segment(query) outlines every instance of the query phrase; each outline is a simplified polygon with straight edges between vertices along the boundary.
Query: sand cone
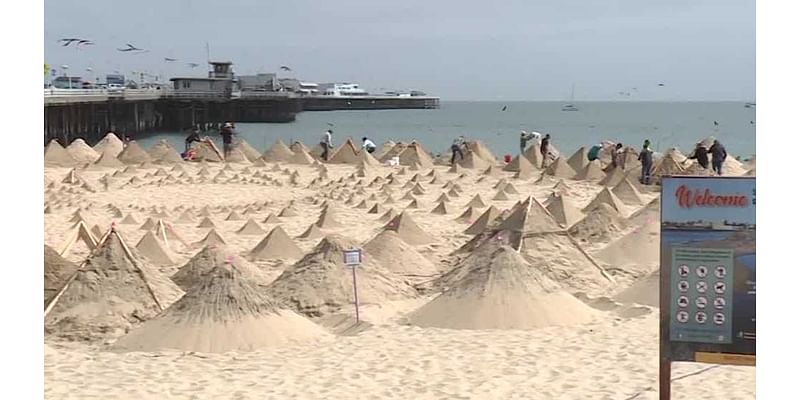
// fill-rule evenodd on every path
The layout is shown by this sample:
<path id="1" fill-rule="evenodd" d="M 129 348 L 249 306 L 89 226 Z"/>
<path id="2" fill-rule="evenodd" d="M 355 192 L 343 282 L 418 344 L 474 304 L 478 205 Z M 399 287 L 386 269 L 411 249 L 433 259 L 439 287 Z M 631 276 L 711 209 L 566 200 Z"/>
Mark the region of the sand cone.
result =
<path id="1" fill-rule="evenodd" d="M 253 260 L 280 259 L 298 259 L 302 257 L 303 253 L 286 233 L 279 224 L 260 242 L 256 245 L 254 249 L 249 253 L 249 257 Z"/>
<path id="2" fill-rule="evenodd" d="M 236 231 L 237 234 L 244 235 L 258 235 L 266 233 L 258 224 L 257 222 L 250 218 L 240 229 Z"/>
<path id="3" fill-rule="evenodd" d="M 44 163 L 45 167 L 72 167 L 78 165 L 79 162 L 63 147 L 55 139 L 50 141 L 45 149 L 44 158 Z"/>
<path id="4" fill-rule="evenodd" d="M 561 157 L 560 157 L 546 167 L 545 174 L 561 178 L 570 179 L 574 179 L 577 174 L 573 168 Z"/>
<path id="5" fill-rule="evenodd" d="M 50 246 L 44 245 L 44 305 L 46 306 L 56 295 L 68 280 L 78 269 L 77 265 L 63 258 Z"/>
<path id="6" fill-rule="evenodd" d="M 443 202 L 439 202 L 437 206 L 432 210 L 431 211 L 432 214 L 435 214 L 444 215 L 449 213 L 446 203 L 442 201 Z"/>
<path id="7" fill-rule="evenodd" d="M 300 239 L 314 239 L 322 237 L 325 235 L 316 224 L 311 224 L 302 234 L 297 237 Z"/>
<path id="8" fill-rule="evenodd" d="M 582 171 L 586 166 L 589 162 L 588 157 L 588 152 L 585 146 L 581 146 L 567 161 L 567 164 L 575 171 Z"/>
<path id="9" fill-rule="evenodd" d="M 471 207 L 482 208 L 487 206 L 481 198 L 479 194 L 477 194 L 464 206 L 469 207 Z"/>
<path id="10" fill-rule="evenodd" d="M 172 164 L 179 163 L 183 161 L 176 149 L 165 140 L 162 139 L 151 147 L 148 152 L 151 159 L 154 163 Z"/>
<path id="11" fill-rule="evenodd" d="M 524 152 L 524 156 L 534 168 L 538 168 L 542 165 L 543 157 L 540 151 L 540 145 L 535 145 L 530 147 Z"/>
<path id="12" fill-rule="evenodd" d="M 598 181 L 604 179 L 606 175 L 601 168 L 599 160 L 593 160 L 585 165 L 575 177 L 575 179 L 579 180 Z"/>
<path id="13" fill-rule="evenodd" d="M 278 215 L 280 217 L 292 217 L 297 216 L 297 214 L 292 207 L 291 207 L 286 206 Z"/>
<path id="14" fill-rule="evenodd" d="M 276 224 L 280 223 L 280 221 L 278 217 L 273 213 L 270 213 L 262 222 L 262 223 L 267 224 Z"/>
<path id="15" fill-rule="evenodd" d="M 490 166 L 489 162 L 483 159 L 474 152 L 473 151 L 469 151 L 462 160 L 458 161 L 458 164 L 467 169 L 484 169 Z"/>
<path id="16" fill-rule="evenodd" d="M 86 144 L 85 140 L 78 138 L 73 141 L 66 149 L 67 151 L 78 163 L 83 164 L 92 163 L 96 161 L 99 155 L 96 151 Z"/>
<path id="17" fill-rule="evenodd" d="M 59 255 L 63 256 L 69 253 L 69 252 L 78 241 L 80 241 L 90 253 L 92 251 L 97 247 L 98 241 L 91 232 L 84 221 L 80 219 L 66 235 L 65 239 L 59 249 Z"/>
<path id="18" fill-rule="evenodd" d="M 337 235 L 329 235 L 320 241 L 311 252 L 286 270 L 267 287 L 266 294 L 298 312 L 305 315 L 320 316 L 339 311 L 344 308 L 350 309 L 352 305 L 353 282 L 352 275 L 344 265 L 342 255 L 343 250 L 357 248 L 359 244 Z M 388 271 L 368 254 L 358 269 L 358 291 L 359 301 L 363 304 L 380 304 L 390 300 L 406 299 L 415 296 L 415 291 Z"/>
<path id="19" fill-rule="evenodd" d="M 584 218 L 584 214 L 568 199 L 561 195 L 556 195 L 552 201 L 548 204 L 546 208 L 559 224 L 561 224 L 564 228 L 568 228 Z"/>
<path id="20" fill-rule="evenodd" d="M 175 262 L 172 257 L 162 245 L 151 231 L 148 231 L 139 241 L 136 246 L 137 251 L 144 256 L 155 265 L 160 266 L 169 265 L 173 265 Z"/>
<path id="21" fill-rule="evenodd" d="M 154 319 L 147 322 L 118 341 L 113 345 L 117 350 L 142 351 L 178 350 L 193 352 L 214 353 L 252 351 L 260 348 L 308 342 L 328 336 L 324 329 L 292 311 L 279 308 L 240 272 L 236 264 L 229 265 L 219 264 L 209 272 L 174 305 Z"/>
<path id="22" fill-rule="evenodd" d="M 433 300 L 409 315 L 409 322 L 416 326 L 454 329 L 533 329 L 551 326 L 579 325 L 593 320 L 597 312 L 586 305 L 563 289 L 543 272 L 531 265 L 515 250 L 507 246 L 501 246 L 487 255 L 479 255 L 467 258 L 458 268 L 462 278 L 455 281 L 451 287 Z"/>
<path id="23" fill-rule="evenodd" d="M 379 216 L 379 221 L 383 222 L 387 222 L 392 220 L 393 219 L 397 216 L 397 212 L 392 208 L 389 208 L 380 218 Z"/>
<path id="24" fill-rule="evenodd" d="M 97 154 L 102 154 L 107 153 L 115 158 L 122 152 L 124 147 L 124 143 L 113 133 L 108 133 L 105 137 L 98 142 L 93 148 Z"/>
<path id="25" fill-rule="evenodd" d="M 237 266 L 245 279 L 258 284 L 269 284 L 269 279 L 265 277 L 259 269 L 237 255 L 235 251 L 222 244 L 216 244 L 205 246 L 182 266 L 177 271 L 171 278 L 180 288 L 186 291 L 203 281 L 203 277 L 217 266 L 227 263 Z"/>
<path id="26" fill-rule="evenodd" d="M 145 320 L 158 314 L 183 295 L 182 291 L 150 264 L 140 257 L 136 251 L 126 245 L 120 235 L 112 229 L 104 237 L 96 249 L 81 267 L 66 283 L 45 309 L 45 331 L 67 338 L 98 339 L 106 337 L 108 334 L 129 329 L 137 321 Z"/>
<path id="27" fill-rule="evenodd" d="M 120 221 L 120 224 L 139 224 L 139 222 L 134 218 L 132 214 L 128 214 L 127 216 Z"/>
<path id="28" fill-rule="evenodd" d="M 122 163 L 130 165 L 132 164 L 137 165 L 145 163 L 151 162 L 151 159 L 147 152 L 139 146 L 137 142 L 131 140 L 125 147 L 122 151 L 117 157 Z"/>
<path id="29" fill-rule="evenodd" d="M 192 244 L 191 248 L 201 248 L 207 246 L 214 246 L 227 245 L 227 243 L 222 236 L 217 233 L 215 229 L 212 228 L 204 238 L 199 241 Z"/>
<path id="30" fill-rule="evenodd" d="M 599 203 L 597 206 L 589 210 L 584 218 L 569 228 L 569 234 L 582 243 L 592 244 L 597 245 L 598 243 L 607 242 L 615 237 L 628 226 L 620 214 L 607 203 Z"/>
<path id="31" fill-rule="evenodd" d="M 427 233 L 421 229 L 409 214 L 403 212 L 398 215 L 388 222 L 384 230 L 393 230 L 405 241 L 409 244 L 414 245 L 421 245 L 433 242 L 435 239 Z"/>
<path id="32" fill-rule="evenodd" d="M 529 160 L 523 156 L 518 155 L 513 158 L 511 162 L 506 165 L 503 169 L 504 171 L 517 172 L 530 172 L 535 168 L 531 164 Z"/>
<path id="33" fill-rule="evenodd" d="M 498 201 L 505 201 L 510 199 L 502 189 L 500 190 L 499 190 L 493 198 L 493 200 Z"/>
<path id="34" fill-rule="evenodd" d="M 208 217 L 204 217 L 198 225 L 197 227 L 200 228 L 215 228 L 216 226 L 212 220 Z"/>
<path id="35" fill-rule="evenodd" d="M 239 214 L 235 211 L 231 211 L 229 215 L 227 216 L 225 220 L 228 221 L 240 221 L 245 219 Z"/>
<path id="36" fill-rule="evenodd" d="M 606 187 L 601 190 L 591 202 L 582 210 L 586 213 L 596 207 L 602 203 L 606 204 L 612 207 L 617 213 L 622 214 L 625 207 L 622 201 L 612 192 Z"/>
<path id="37" fill-rule="evenodd" d="M 624 204 L 639 206 L 644 205 L 644 200 L 641 194 L 631 182 L 626 178 L 617 185 L 612 189 L 612 193 L 618 197 Z"/>
<path id="38" fill-rule="evenodd" d="M 399 237 L 395 231 L 385 230 L 377 235 L 363 246 L 364 251 L 386 268 L 392 272 L 413 280 L 424 279 L 437 275 L 438 271 L 434 263 L 424 256 L 419 253 Z"/>
<path id="39" fill-rule="evenodd" d="M 456 220 L 463 223 L 467 223 L 471 224 L 479 218 L 481 213 L 474 207 L 468 206 L 465 211 L 456 218 Z"/>

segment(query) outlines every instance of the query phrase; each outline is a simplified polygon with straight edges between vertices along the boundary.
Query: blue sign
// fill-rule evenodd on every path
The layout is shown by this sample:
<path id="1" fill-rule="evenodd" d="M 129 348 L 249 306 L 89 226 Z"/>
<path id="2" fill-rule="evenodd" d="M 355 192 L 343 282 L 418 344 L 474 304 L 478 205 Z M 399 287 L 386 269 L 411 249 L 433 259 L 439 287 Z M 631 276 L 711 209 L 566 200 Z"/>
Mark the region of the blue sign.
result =
<path id="1" fill-rule="evenodd" d="M 755 363 L 756 337 L 756 297 L 755 293 L 756 273 L 756 181 L 754 177 L 665 177 L 662 181 L 661 208 L 661 324 L 662 356 L 672 361 L 694 361 L 747 364 L 740 356 L 749 356 Z"/>

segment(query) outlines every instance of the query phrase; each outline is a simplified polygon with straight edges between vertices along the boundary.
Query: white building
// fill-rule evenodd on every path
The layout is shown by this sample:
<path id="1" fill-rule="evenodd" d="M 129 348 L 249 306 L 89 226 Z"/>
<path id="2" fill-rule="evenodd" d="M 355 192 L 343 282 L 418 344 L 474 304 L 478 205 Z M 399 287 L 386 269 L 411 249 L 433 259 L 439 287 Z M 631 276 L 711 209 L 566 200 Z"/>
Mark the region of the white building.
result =
<path id="1" fill-rule="evenodd" d="M 326 87 L 323 92 L 323 95 L 328 96 L 335 96 L 339 97 L 344 96 L 365 96 L 369 94 L 366 91 L 360 88 L 358 84 L 354 83 L 335 83 L 329 84 L 322 85 Z"/>

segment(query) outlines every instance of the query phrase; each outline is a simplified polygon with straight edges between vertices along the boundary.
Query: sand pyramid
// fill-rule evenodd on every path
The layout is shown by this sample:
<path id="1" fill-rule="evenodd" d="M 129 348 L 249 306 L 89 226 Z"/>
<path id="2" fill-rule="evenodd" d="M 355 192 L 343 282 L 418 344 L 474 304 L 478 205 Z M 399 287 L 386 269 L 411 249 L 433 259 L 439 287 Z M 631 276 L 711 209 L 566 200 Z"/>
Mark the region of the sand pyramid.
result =
<path id="1" fill-rule="evenodd" d="M 154 228 L 156 223 L 154 219 L 149 217 L 139 228 L 141 230 L 150 230 Z"/>
<path id="2" fill-rule="evenodd" d="M 432 214 L 437 214 L 442 215 L 449 214 L 449 211 L 447 206 L 445 202 L 443 201 L 439 202 L 437 206 L 433 209 L 431 211 Z"/>
<path id="3" fill-rule="evenodd" d="M 67 260 L 60 256 L 54 249 L 47 245 L 44 245 L 44 305 L 46 306 L 53 298 L 57 294 L 61 288 L 76 271 L 79 266 Z"/>
<path id="4" fill-rule="evenodd" d="M 458 221 L 463 223 L 467 223 L 471 224 L 480 217 L 481 214 L 475 207 L 469 206 L 455 219 Z"/>
<path id="5" fill-rule="evenodd" d="M 622 214 L 625 209 L 623 202 L 611 191 L 605 186 L 583 210 L 586 213 L 596 207 L 601 203 L 606 204 L 610 206 L 618 213 Z"/>
<path id="6" fill-rule="evenodd" d="M 546 167 L 545 174 L 561 178 L 569 179 L 573 179 L 577 174 L 573 168 L 562 158 L 564 157 L 560 157 Z"/>
<path id="7" fill-rule="evenodd" d="M 225 220 L 228 221 L 240 221 L 245 219 L 240 215 L 240 214 L 235 211 L 231 211 Z"/>
<path id="8" fill-rule="evenodd" d="M 588 211 L 582 220 L 570 227 L 569 232 L 571 235 L 582 243 L 592 244 L 596 244 L 609 241 L 615 237 L 628 226 L 618 211 L 606 203 L 601 203 Z"/>
<path id="9" fill-rule="evenodd" d="M 464 206 L 469 207 L 471 207 L 482 208 L 487 206 L 481 198 L 479 194 L 477 194 Z"/>
<path id="10" fill-rule="evenodd" d="M 67 151 L 78 163 L 83 164 L 92 163 L 96 161 L 99 155 L 96 151 L 86 144 L 85 140 L 78 138 L 73 141 L 66 149 Z"/>
<path id="11" fill-rule="evenodd" d="M 120 224 L 139 224 L 139 223 L 132 214 L 128 214 L 125 218 L 120 221 Z"/>
<path id="12" fill-rule="evenodd" d="M 145 150 L 141 148 L 136 141 L 129 142 L 118 156 L 118 159 L 125 164 L 131 165 L 132 164 L 139 165 L 139 164 L 151 162 L 151 158 Z"/>
<path id="13" fill-rule="evenodd" d="M 245 278 L 254 283 L 259 284 L 268 284 L 270 280 L 262 274 L 261 270 L 251 264 L 241 257 L 232 249 L 223 244 L 207 244 L 197 253 L 193 256 L 171 276 L 171 280 L 177 284 L 182 290 L 187 291 L 192 287 L 203 281 L 203 277 L 216 267 L 226 263 L 235 265 Z"/>
<path id="14" fill-rule="evenodd" d="M 310 153 L 306 150 L 301 148 L 294 151 L 294 153 L 291 157 L 287 162 L 290 164 L 305 165 L 309 165 L 313 163 L 314 159 Z"/>
<path id="15" fill-rule="evenodd" d="M 641 194 L 631 182 L 626 178 L 618 184 L 612 189 L 612 193 L 618 197 L 624 204 L 631 205 L 639 206 L 644 205 L 644 200 Z"/>
<path id="16" fill-rule="evenodd" d="M 175 222 L 180 224 L 189 223 L 193 223 L 195 220 L 194 214 L 189 210 L 185 210 L 185 211 L 181 213 L 177 219 L 176 218 Z"/>
<path id="17" fill-rule="evenodd" d="M 301 151 L 309 152 L 310 150 L 303 142 L 299 141 L 294 141 L 289 147 L 291 151 L 297 153 L 297 152 L 303 150 Z"/>
<path id="18" fill-rule="evenodd" d="M 388 270 L 399 275 L 416 280 L 419 278 L 425 279 L 438 274 L 438 271 L 434 263 L 424 256 L 419 253 L 399 237 L 395 231 L 385 230 L 378 234 L 364 245 L 363 250 Z"/>
<path id="19" fill-rule="evenodd" d="M 197 227 L 200 228 L 215 228 L 216 226 L 212 220 L 209 217 L 205 216 L 198 225 Z"/>
<path id="20" fill-rule="evenodd" d="M 124 147 L 123 143 L 116 134 L 112 133 L 108 133 L 105 137 L 98 142 L 92 149 L 99 154 L 107 153 L 116 158 L 122 151 Z"/>
<path id="21" fill-rule="evenodd" d="M 153 161 L 157 163 L 166 163 L 170 164 L 179 163 L 183 161 L 175 148 L 165 140 L 162 139 L 155 144 L 149 149 L 148 154 Z"/>
<path id="22" fill-rule="evenodd" d="M 227 243 L 224 239 L 216 230 L 212 228 L 205 237 L 197 242 L 193 243 L 191 247 L 194 248 L 201 248 L 206 246 L 210 246 L 227 245 Z"/>
<path id="23" fill-rule="evenodd" d="M 652 177 L 659 178 L 663 176 L 676 175 L 681 175 L 685 173 L 685 170 L 681 163 L 674 158 L 674 157 L 665 156 L 661 158 L 662 159 L 656 162 L 652 172 Z"/>
<path id="24" fill-rule="evenodd" d="M 353 300 L 352 273 L 343 263 L 342 252 L 346 249 L 359 248 L 358 243 L 337 235 L 329 235 L 321 240 L 310 253 L 288 268 L 267 287 L 267 295 L 301 314 L 312 316 L 320 316 L 339 311 L 343 308 L 351 309 Z M 371 257 L 367 255 L 357 269 L 358 279 L 358 296 L 360 304 L 382 304 L 389 300 L 406 299 L 415 296 L 415 291 Z"/>
<path id="25" fill-rule="evenodd" d="M 513 158 L 511 162 L 506 165 L 503 169 L 505 171 L 517 172 L 520 171 L 533 171 L 534 167 L 526 157 L 518 155 Z"/>
<path id="26" fill-rule="evenodd" d="M 606 177 L 606 175 L 601 166 L 599 160 L 593 160 L 585 165 L 575 177 L 576 180 L 580 180 L 597 181 L 601 180 Z"/>
<path id="27" fill-rule="evenodd" d="M 376 203 L 366 212 L 369 214 L 378 214 L 384 211 L 382 207 L 378 204 Z"/>
<path id="28" fill-rule="evenodd" d="M 62 180 L 61 183 L 72 185 L 82 184 L 85 181 L 80 177 L 75 168 L 72 168 Z"/>
<path id="29" fill-rule="evenodd" d="M 247 157 L 242 151 L 237 148 L 233 148 L 229 153 L 225 159 L 226 164 L 226 168 L 231 168 L 230 163 L 249 165 L 251 164 L 250 160 Z"/>
<path id="30" fill-rule="evenodd" d="M 584 218 L 584 214 L 568 199 L 562 195 L 556 195 L 548 204 L 546 208 L 559 224 L 566 228 L 570 227 L 579 221 Z"/>
<path id="31" fill-rule="evenodd" d="M 656 220 L 641 226 L 624 236 L 612 242 L 596 253 L 596 255 L 599 259 L 616 268 L 621 268 L 630 265 L 634 265 L 640 268 L 645 267 L 651 269 L 659 264 L 660 244 L 660 223 Z"/>
<path id="32" fill-rule="evenodd" d="M 529 196 L 522 204 L 512 211 L 512 213 L 499 225 L 497 229 L 519 232 L 523 232 L 527 234 L 536 234 L 554 232 L 559 232 L 564 230 L 544 206 L 536 200 L 533 196 Z"/>
<path id="33" fill-rule="evenodd" d="M 335 218 L 332 211 L 325 209 L 320 215 L 318 219 L 315 223 L 316 226 L 323 229 L 331 229 L 338 228 L 342 226 Z"/>
<path id="34" fill-rule="evenodd" d="M 472 223 L 464 232 L 464 233 L 472 235 L 476 235 L 481 233 L 489 229 L 493 228 L 500 214 L 499 210 L 495 207 L 491 206 Z"/>
<path id="35" fill-rule="evenodd" d="M 261 155 L 261 159 L 267 162 L 290 162 L 292 158 L 295 154 L 281 139 L 277 139 L 271 147 Z"/>
<path id="36" fill-rule="evenodd" d="M 385 230 L 393 230 L 407 243 L 413 245 L 424 245 L 436 241 L 433 237 L 421 229 L 413 219 L 410 214 L 404 212 L 399 214 L 386 224 Z"/>
<path id="37" fill-rule="evenodd" d="M 289 310 L 279 308 L 240 272 L 235 264 L 218 266 L 211 270 L 176 303 L 152 320 L 148 321 L 113 344 L 115 349 L 127 351 L 145 351 L 176 350 L 209 353 L 220 353 L 232 351 L 250 351 L 262 348 L 305 343 L 329 336 L 325 330 L 303 317 Z"/>
<path id="38" fill-rule="evenodd" d="M 575 171 L 582 171 L 589 162 L 588 157 L 588 152 L 585 146 L 582 146 L 571 156 L 567 160 L 567 164 Z"/>
<path id="39" fill-rule="evenodd" d="M 72 167 L 78 165 L 79 162 L 63 147 L 55 140 L 51 140 L 45 149 L 44 158 L 44 163 L 45 167 Z"/>
<path id="40" fill-rule="evenodd" d="M 416 326 L 455 329 L 534 329 L 549 326 L 562 326 L 583 324 L 592 321 L 596 312 L 567 292 L 544 273 L 530 264 L 515 250 L 507 246 L 501 246 L 489 254 L 482 254 L 467 258 L 458 268 L 463 277 L 436 298 L 409 315 L 409 322 Z"/>
<path id="41" fill-rule="evenodd" d="M 473 151 L 469 151 L 462 160 L 458 161 L 458 165 L 464 168 L 469 169 L 483 169 L 487 168 L 491 165 L 489 161 L 485 160 L 478 155 Z"/>
<path id="42" fill-rule="evenodd" d="M 75 224 L 67 234 L 58 251 L 59 255 L 63 256 L 69 253 L 70 251 L 76 243 L 82 244 L 84 248 L 90 252 L 94 250 L 97 246 L 99 238 L 95 238 L 84 221 L 80 220 Z"/>
<path id="43" fill-rule="evenodd" d="M 183 295 L 182 291 L 148 262 L 141 258 L 135 250 L 127 246 L 118 232 L 112 230 L 103 239 L 97 248 L 48 305 L 45 311 L 45 332 L 71 339 L 97 339 L 123 332 L 143 320 L 149 319 L 165 309 Z"/>
<path id="44" fill-rule="evenodd" d="M 400 165 L 408 165 L 412 171 L 421 169 L 422 168 L 432 168 L 434 165 L 433 160 L 430 156 L 419 143 L 413 142 L 406 147 L 398 156 L 400 160 Z"/>
<path id="45" fill-rule="evenodd" d="M 254 162 L 263 156 L 247 142 L 243 139 L 239 138 L 238 143 L 234 144 L 234 149 L 239 150 L 250 162 Z"/>
<path id="46" fill-rule="evenodd" d="M 96 159 L 93 164 L 89 165 L 90 169 L 113 168 L 120 168 L 124 167 L 124 163 L 123 163 L 116 157 L 120 154 L 116 149 L 111 146 L 105 146 L 102 151 Z"/>
<path id="47" fill-rule="evenodd" d="M 384 213 L 378 220 L 382 222 L 388 222 L 395 218 L 397 216 L 397 212 L 392 208 L 391 208 L 384 212 Z"/>
<path id="48" fill-rule="evenodd" d="M 237 234 L 244 235 L 258 235 L 266 233 L 259 225 L 259 224 L 250 217 L 243 226 L 236 231 Z"/>
<path id="49" fill-rule="evenodd" d="M 153 264 L 159 266 L 176 264 L 173 258 L 161 244 L 155 235 L 151 231 L 145 232 L 145 234 L 136 245 L 136 250 Z"/>
<path id="50" fill-rule="evenodd" d="M 321 230 L 316 224 L 311 224 L 304 232 L 296 238 L 303 239 L 315 239 L 323 237 L 325 235 Z"/>
<path id="51" fill-rule="evenodd" d="M 201 142 L 195 143 L 194 148 L 196 153 L 194 157 L 194 161 L 205 163 L 212 162 L 217 163 L 223 161 L 222 154 L 216 146 L 212 140 L 206 140 Z"/>
<path id="52" fill-rule="evenodd" d="M 599 184 L 608 187 L 612 187 L 616 186 L 619 182 L 625 178 L 626 172 L 621 168 L 615 168 L 606 173 L 606 177 L 600 180 Z"/>
<path id="53" fill-rule="evenodd" d="M 652 307 L 659 307 L 660 303 L 659 291 L 660 283 L 660 275 L 659 271 L 655 271 L 636 281 L 631 285 L 618 293 L 612 298 L 619 303 L 632 303 L 644 305 Z"/>
<path id="54" fill-rule="evenodd" d="M 303 252 L 286 233 L 279 224 L 260 242 L 256 245 L 254 249 L 250 251 L 249 256 L 251 260 L 278 259 L 298 259 L 303 256 Z"/>
<path id="55" fill-rule="evenodd" d="M 262 222 L 262 223 L 267 224 L 276 224 L 280 223 L 280 221 L 278 217 L 273 213 L 270 213 Z"/>
<path id="56" fill-rule="evenodd" d="M 170 249 L 179 250 L 181 246 L 188 247 L 189 245 L 177 231 L 173 225 L 164 221 L 163 219 L 159 219 L 154 226 L 153 231 L 156 237 L 166 248 Z"/>
<path id="57" fill-rule="evenodd" d="M 467 144 L 470 151 L 473 152 L 482 159 L 490 163 L 495 163 L 497 160 L 493 153 L 490 150 L 483 142 L 479 141 L 468 141 Z"/>
<path id="58" fill-rule="evenodd" d="M 502 190 L 498 190 L 498 191 L 492 200 L 499 201 L 505 201 L 509 200 L 509 198 L 506 193 L 506 192 L 501 189 Z"/>
<path id="59" fill-rule="evenodd" d="M 358 155 L 358 150 L 349 136 L 342 145 L 330 156 L 329 163 L 334 164 L 358 164 L 361 159 Z"/>

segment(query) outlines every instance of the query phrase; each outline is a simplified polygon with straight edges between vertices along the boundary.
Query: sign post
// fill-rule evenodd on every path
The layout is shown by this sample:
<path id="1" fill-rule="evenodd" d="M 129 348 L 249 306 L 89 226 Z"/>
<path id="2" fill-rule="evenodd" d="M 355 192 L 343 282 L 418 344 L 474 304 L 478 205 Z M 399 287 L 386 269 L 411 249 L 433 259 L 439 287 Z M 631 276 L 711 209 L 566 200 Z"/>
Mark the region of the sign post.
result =
<path id="1" fill-rule="evenodd" d="M 362 260 L 362 254 L 361 249 L 352 249 L 348 250 L 343 250 L 344 264 L 351 268 L 353 281 L 354 300 L 355 308 L 356 323 L 360 323 L 359 306 L 357 284 L 356 271 L 357 267 L 361 264 Z"/>
<path id="2" fill-rule="evenodd" d="M 663 177 L 662 182 L 661 206 L 659 399 L 670 400 L 671 363 L 677 361 L 754 366 L 756 351 L 756 298 L 755 293 L 756 271 L 756 179 L 749 177 Z"/>

